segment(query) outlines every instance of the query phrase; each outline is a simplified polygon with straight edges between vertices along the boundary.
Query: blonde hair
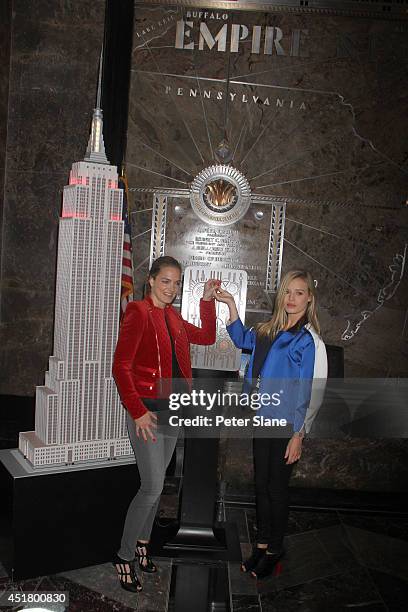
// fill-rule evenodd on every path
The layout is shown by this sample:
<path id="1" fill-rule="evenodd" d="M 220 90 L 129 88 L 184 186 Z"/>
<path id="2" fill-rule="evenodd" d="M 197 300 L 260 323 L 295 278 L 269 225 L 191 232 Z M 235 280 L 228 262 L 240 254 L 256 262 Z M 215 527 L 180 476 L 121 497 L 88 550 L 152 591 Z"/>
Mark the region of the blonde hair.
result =
<path id="1" fill-rule="evenodd" d="M 285 295 L 289 285 L 294 279 L 301 278 L 306 282 L 311 300 L 308 304 L 305 316 L 316 332 L 320 335 L 320 326 L 317 315 L 316 292 L 313 279 L 310 273 L 304 270 L 289 270 L 283 277 L 280 282 L 276 296 L 272 318 L 268 321 L 259 324 L 255 327 L 259 336 L 268 336 L 273 340 L 278 332 L 286 328 L 288 323 L 288 316 L 285 309 L 284 304 Z"/>

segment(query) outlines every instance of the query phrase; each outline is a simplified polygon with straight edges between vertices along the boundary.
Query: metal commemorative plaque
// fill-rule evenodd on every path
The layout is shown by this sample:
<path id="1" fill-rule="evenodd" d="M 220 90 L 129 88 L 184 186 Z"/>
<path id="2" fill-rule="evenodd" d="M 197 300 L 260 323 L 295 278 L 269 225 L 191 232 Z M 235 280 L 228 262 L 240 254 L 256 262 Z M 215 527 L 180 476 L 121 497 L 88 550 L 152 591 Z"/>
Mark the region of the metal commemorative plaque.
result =
<path id="1" fill-rule="evenodd" d="M 185 269 L 187 266 L 243 270 L 247 273 L 246 312 L 270 313 L 269 295 L 275 292 L 279 279 L 282 255 L 285 202 L 253 199 L 244 213 L 232 224 L 225 225 L 208 223 L 198 216 L 192 206 L 190 195 L 172 195 L 168 193 L 162 196 L 156 193 L 154 201 L 152 242 L 151 247 L 151 260 L 164 253 L 175 257 Z"/>
<path id="2" fill-rule="evenodd" d="M 210 278 L 220 279 L 222 288 L 230 292 L 234 297 L 241 320 L 245 322 L 245 312 L 247 285 L 247 274 L 244 270 L 188 266 L 184 272 L 184 276 L 181 311 L 183 318 L 195 325 L 200 326 L 199 302 L 202 296 L 205 282 Z M 241 357 L 241 351 L 235 347 L 226 330 L 226 326 L 229 315 L 228 305 L 216 301 L 216 323 L 217 327 L 216 342 L 209 346 L 191 345 L 191 354 L 192 366 L 195 368 L 217 370 L 236 371 L 240 369 Z"/>
<path id="3" fill-rule="evenodd" d="M 286 201 L 252 194 L 247 178 L 229 163 L 218 163 L 203 169 L 194 179 L 189 189 L 172 189 L 154 190 L 151 241 L 150 262 L 160 255 L 171 255 L 179 261 L 184 269 L 190 267 L 230 270 L 241 270 L 246 272 L 246 311 L 256 313 L 271 313 L 271 294 L 275 293 L 279 282 L 282 257 Z"/>

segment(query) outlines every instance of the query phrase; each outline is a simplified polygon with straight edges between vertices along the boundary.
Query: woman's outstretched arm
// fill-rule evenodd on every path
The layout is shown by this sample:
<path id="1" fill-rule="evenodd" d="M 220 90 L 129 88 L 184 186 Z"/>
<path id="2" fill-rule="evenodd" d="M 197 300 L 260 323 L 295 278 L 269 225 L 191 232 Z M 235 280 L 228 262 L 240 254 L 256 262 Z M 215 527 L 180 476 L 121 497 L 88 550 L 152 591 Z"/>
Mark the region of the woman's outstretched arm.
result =
<path id="1" fill-rule="evenodd" d="M 216 288 L 220 285 L 220 281 L 216 279 L 208 279 L 204 286 L 203 298 L 200 301 L 200 312 L 201 328 L 183 320 L 183 325 L 190 343 L 202 345 L 211 345 L 215 343 L 216 337 L 216 318 L 214 297 Z"/>
<path id="2" fill-rule="evenodd" d="M 251 328 L 246 328 L 240 320 L 234 297 L 227 291 L 220 288 L 216 290 L 215 295 L 216 299 L 221 302 L 226 303 L 229 309 L 229 321 L 226 329 L 232 340 L 237 348 L 246 349 L 251 349 L 255 346 L 256 336 L 255 331 Z"/>

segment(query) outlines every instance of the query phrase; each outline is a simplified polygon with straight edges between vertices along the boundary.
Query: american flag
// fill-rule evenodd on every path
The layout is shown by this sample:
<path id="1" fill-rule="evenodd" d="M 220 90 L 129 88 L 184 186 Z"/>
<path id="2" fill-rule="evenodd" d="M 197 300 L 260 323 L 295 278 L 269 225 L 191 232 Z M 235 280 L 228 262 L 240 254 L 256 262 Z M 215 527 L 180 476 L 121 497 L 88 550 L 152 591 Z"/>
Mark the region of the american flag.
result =
<path id="1" fill-rule="evenodd" d="M 119 186 L 123 191 L 123 202 L 122 219 L 124 222 L 124 234 L 123 247 L 122 264 L 121 287 L 121 310 L 120 317 L 122 318 L 125 312 L 128 302 L 133 300 L 133 282 L 132 253 L 131 230 L 129 219 L 128 198 L 128 185 L 126 176 L 124 175 L 119 178 Z"/>

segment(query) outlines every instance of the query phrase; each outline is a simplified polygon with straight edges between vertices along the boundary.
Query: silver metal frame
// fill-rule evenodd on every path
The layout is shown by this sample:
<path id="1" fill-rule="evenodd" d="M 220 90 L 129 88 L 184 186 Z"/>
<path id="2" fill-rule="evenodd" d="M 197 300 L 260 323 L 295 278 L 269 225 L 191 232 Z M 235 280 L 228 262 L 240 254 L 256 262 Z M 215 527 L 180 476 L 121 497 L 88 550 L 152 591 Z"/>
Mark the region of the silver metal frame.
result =
<path id="1" fill-rule="evenodd" d="M 265 195 L 254 194 L 253 196 L 256 203 L 266 203 L 272 200 L 277 203 L 294 204 L 300 204 L 306 206 L 327 206 L 343 208 L 366 208 L 366 205 L 357 203 L 350 201 L 343 201 L 308 198 L 296 198 L 271 194 Z M 157 188 L 131 187 L 128 191 L 138 193 L 149 193 L 154 194 L 160 191 L 161 195 L 184 197 L 189 197 L 190 192 L 188 189 L 166 188 Z M 383 206 L 370 205 L 370 208 L 374 209 L 377 208 L 382 209 L 385 207 Z M 387 206 L 387 210 L 400 210 L 400 207 L 391 207 Z"/>
<path id="2" fill-rule="evenodd" d="M 258 196 L 254 194 L 251 198 L 250 205 L 259 204 L 270 204 L 272 208 L 268 252 L 268 257 L 265 284 L 265 291 L 268 293 L 275 293 L 277 289 L 280 279 L 282 262 L 285 220 L 286 204 L 287 199 L 277 198 L 273 196 Z M 157 257 L 164 255 L 165 247 L 167 208 L 167 201 L 168 197 L 180 197 L 186 199 L 190 199 L 190 190 L 186 189 L 159 188 L 155 189 L 133 188 L 132 191 L 143 193 L 153 193 L 152 228 L 150 254 L 150 266 Z"/>
<path id="3" fill-rule="evenodd" d="M 156 192 L 153 198 L 152 225 L 150 255 L 150 266 L 153 261 L 164 254 L 166 224 L 167 206 L 167 194 Z"/>
<path id="4" fill-rule="evenodd" d="M 232 0 L 228 1 L 210 0 L 136 0 L 134 5 L 151 4 L 156 4 L 164 6 L 173 6 L 198 9 L 236 11 L 254 11 L 278 13 L 303 13 L 329 15 L 337 15 L 361 17 L 371 17 L 385 19 L 408 19 L 408 0 L 390 0 L 382 2 L 378 0 L 273 0 L 266 1 L 252 0 Z"/>
<path id="5" fill-rule="evenodd" d="M 273 202 L 271 214 L 271 220 L 269 241 L 266 283 L 266 287 L 265 288 L 268 293 L 276 293 L 280 279 L 282 262 L 285 220 L 286 204 L 282 203 Z"/>

